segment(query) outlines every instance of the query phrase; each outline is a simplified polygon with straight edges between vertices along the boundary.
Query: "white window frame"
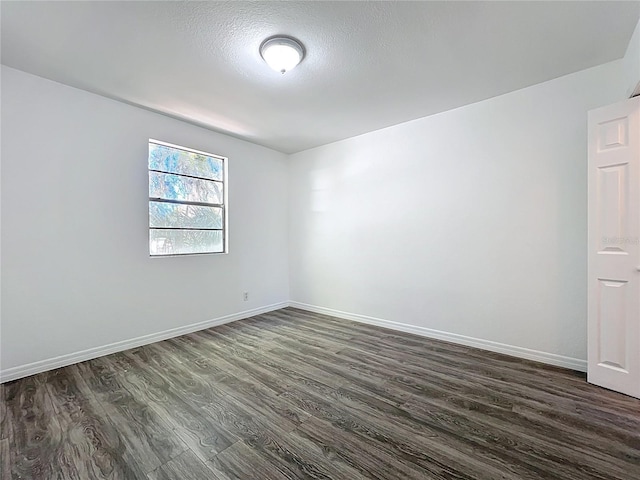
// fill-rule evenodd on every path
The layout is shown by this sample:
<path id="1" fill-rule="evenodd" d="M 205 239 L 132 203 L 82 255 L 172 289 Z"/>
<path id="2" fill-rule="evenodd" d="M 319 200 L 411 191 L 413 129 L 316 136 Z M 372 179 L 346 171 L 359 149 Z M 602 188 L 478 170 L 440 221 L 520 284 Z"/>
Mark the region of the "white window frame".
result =
<path id="1" fill-rule="evenodd" d="M 221 252 L 205 252 L 183 253 L 161 254 L 151 254 L 150 247 L 151 238 L 150 234 L 151 230 L 163 228 L 159 227 L 151 227 L 150 216 L 148 219 L 148 239 L 149 257 L 154 258 L 179 257 L 185 256 L 204 255 L 215 255 L 226 254 L 229 252 L 228 243 L 228 158 L 219 155 L 151 138 L 147 142 L 147 147 L 151 144 L 160 145 L 175 149 L 189 152 L 217 159 L 222 160 L 222 181 L 171 172 L 166 172 L 149 168 L 149 155 L 147 152 L 147 172 L 154 172 L 163 173 L 190 178 L 195 178 L 210 181 L 214 181 L 222 183 L 223 189 L 223 204 L 211 204 L 203 202 L 197 202 L 165 199 L 156 197 L 149 196 L 149 202 L 163 202 L 184 205 L 216 206 L 222 209 L 222 237 L 223 247 Z M 189 230 L 185 229 L 176 228 L 176 230 Z"/>

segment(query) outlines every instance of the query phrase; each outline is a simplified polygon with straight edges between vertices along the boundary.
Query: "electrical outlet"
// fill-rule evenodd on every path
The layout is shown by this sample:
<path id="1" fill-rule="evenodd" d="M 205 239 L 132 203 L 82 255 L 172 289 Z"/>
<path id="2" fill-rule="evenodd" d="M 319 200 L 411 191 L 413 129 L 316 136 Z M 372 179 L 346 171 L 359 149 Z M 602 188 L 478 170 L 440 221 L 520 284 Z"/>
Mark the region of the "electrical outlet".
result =
<path id="1" fill-rule="evenodd" d="M 244 292 L 243 295 L 243 301 L 248 301 L 249 299 L 249 294 L 248 292 Z"/>

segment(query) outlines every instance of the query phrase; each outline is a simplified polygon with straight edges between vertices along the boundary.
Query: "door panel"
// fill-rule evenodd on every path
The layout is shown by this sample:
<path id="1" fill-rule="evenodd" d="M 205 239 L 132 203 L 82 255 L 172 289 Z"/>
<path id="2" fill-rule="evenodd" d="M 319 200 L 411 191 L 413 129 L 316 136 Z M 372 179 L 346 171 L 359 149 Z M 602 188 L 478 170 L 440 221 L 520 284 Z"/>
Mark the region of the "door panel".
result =
<path id="1" fill-rule="evenodd" d="M 599 292 L 598 331 L 599 336 L 598 349 L 598 365 L 607 368 L 611 367 L 626 371 L 627 359 L 626 333 L 627 329 L 627 304 L 628 282 L 599 279 Z"/>
<path id="2" fill-rule="evenodd" d="M 628 202 L 628 162 L 627 164 L 599 167 L 597 171 L 598 181 L 598 190 L 600 197 L 598 204 L 598 222 L 601 231 L 599 240 L 600 246 L 599 253 L 620 253 L 627 254 L 624 245 L 620 240 L 625 237 L 626 220 L 625 220 Z"/>
<path id="3" fill-rule="evenodd" d="M 598 125 L 598 152 L 601 152 L 615 148 L 627 146 L 628 132 L 628 119 L 625 115 L 625 117 L 618 118 L 603 122 Z"/>

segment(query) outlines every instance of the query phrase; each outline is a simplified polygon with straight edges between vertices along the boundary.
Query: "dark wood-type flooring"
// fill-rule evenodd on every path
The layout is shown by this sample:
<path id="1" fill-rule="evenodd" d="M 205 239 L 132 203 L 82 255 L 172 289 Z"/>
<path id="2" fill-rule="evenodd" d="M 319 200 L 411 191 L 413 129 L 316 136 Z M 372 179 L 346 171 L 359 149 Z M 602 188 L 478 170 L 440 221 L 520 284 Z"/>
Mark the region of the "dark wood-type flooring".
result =
<path id="1" fill-rule="evenodd" d="M 2 385 L 0 455 L 2 479 L 307 479 L 605 479 L 640 480 L 640 401 L 586 384 L 585 374 L 289 308 L 241 321 L 18 380 Z"/>

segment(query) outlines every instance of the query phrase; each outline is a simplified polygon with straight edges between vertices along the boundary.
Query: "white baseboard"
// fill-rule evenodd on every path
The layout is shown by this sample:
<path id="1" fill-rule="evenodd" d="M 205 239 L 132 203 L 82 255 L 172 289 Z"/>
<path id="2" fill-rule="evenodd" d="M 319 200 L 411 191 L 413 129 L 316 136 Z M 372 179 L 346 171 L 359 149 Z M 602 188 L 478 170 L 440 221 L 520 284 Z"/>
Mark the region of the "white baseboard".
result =
<path id="1" fill-rule="evenodd" d="M 143 336 L 85 350 L 6 369 L 0 371 L 0 383 L 7 382 L 46 371 L 66 366 L 99 357 L 179 336 L 268 312 L 287 307 L 289 302 L 278 303 L 240 312 L 209 320 L 167 330 Z"/>
<path id="2" fill-rule="evenodd" d="M 587 361 L 580 359 L 525 348 L 467 336 L 406 324 L 363 315 L 345 312 L 328 308 L 292 301 L 288 303 L 292 307 L 340 318 L 359 322 L 436 339 L 504 354 L 579 371 L 586 372 L 587 368 Z"/>
<path id="3" fill-rule="evenodd" d="M 278 303 L 236 313 L 217 318 L 114 343 L 6 369 L 0 371 L 0 383 L 2 383 L 114 353 L 160 341 L 283 308 L 288 306 L 336 317 L 409 333 L 500 353 L 585 372 L 587 368 L 587 361 L 579 359 L 476 338 L 357 314 L 292 301 Z"/>

